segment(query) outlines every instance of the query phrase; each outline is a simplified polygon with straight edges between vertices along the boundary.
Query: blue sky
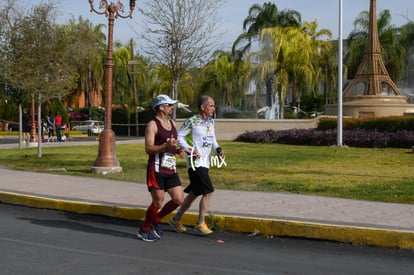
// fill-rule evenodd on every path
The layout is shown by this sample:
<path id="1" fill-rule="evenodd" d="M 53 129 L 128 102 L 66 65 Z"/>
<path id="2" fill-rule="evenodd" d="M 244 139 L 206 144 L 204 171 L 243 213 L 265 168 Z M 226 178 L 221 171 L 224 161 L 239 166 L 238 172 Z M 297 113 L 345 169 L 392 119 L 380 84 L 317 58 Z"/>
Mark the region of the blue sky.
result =
<path id="1" fill-rule="evenodd" d="M 331 30 L 334 38 L 338 38 L 339 8 L 339 0 L 279 0 L 275 1 L 243 0 L 226 0 L 220 11 L 219 17 L 221 18 L 220 33 L 224 33 L 222 38 L 223 44 L 229 47 L 235 39 L 242 31 L 242 22 L 247 16 L 249 7 L 256 3 L 261 5 L 266 2 L 272 2 L 276 4 L 279 10 L 288 9 L 293 9 L 301 13 L 302 17 L 302 21 L 310 21 L 317 20 L 320 28 L 326 28 Z M 57 0 L 60 11 L 58 22 L 61 23 L 67 22 L 71 16 L 81 16 L 88 19 L 95 24 L 103 23 L 107 25 L 107 19 L 102 15 L 97 15 L 90 12 L 89 4 L 88 0 Z M 386 9 L 390 10 L 392 17 L 392 24 L 399 26 L 408 22 L 406 16 L 414 22 L 414 5 L 412 0 L 376 0 L 377 4 L 377 12 Z M 369 9 L 370 0 L 343 0 L 343 36 L 346 37 L 353 28 L 353 22 L 360 12 Z M 114 34 L 114 39 L 119 40 L 124 43 L 128 41 L 132 38 L 136 38 L 134 31 L 139 32 L 140 30 L 139 26 L 140 14 L 136 11 L 133 19 L 118 19 L 115 21 Z M 20 4 L 34 5 L 43 2 L 47 2 L 47 0 L 20 0 Z M 127 7 L 130 0 L 121 0 Z M 95 6 L 99 6 L 99 0 L 95 0 Z M 140 5 L 140 0 L 136 0 L 137 7 Z"/>

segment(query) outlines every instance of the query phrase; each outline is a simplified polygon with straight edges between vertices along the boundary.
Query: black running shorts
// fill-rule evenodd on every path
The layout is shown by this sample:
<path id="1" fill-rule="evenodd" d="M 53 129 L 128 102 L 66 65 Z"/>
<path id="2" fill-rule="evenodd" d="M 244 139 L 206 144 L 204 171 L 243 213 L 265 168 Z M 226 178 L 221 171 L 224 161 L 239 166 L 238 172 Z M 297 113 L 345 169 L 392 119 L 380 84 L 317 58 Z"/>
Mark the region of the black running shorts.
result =
<path id="1" fill-rule="evenodd" d="M 193 194 L 197 196 L 206 194 L 214 192 L 214 188 L 212 184 L 211 180 L 209 176 L 209 169 L 204 167 L 198 167 L 194 170 L 191 168 L 188 169 L 189 178 L 190 180 L 190 184 L 189 186 L 185 188 L 184 192 L 189 193 L 191 190 Z"/>

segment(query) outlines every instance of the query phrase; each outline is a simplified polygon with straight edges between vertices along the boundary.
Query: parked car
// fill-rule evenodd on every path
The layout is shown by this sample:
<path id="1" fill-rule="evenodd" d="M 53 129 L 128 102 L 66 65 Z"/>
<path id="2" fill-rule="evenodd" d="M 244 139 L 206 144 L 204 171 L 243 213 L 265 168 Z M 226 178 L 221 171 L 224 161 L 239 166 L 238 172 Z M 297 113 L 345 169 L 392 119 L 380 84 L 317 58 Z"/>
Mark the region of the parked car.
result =
<path id="1" fill-rule="evenodd" d="M 104 123 L 103 121 L 91 120 L 87 120 L 83 122 L 82 123 L 82 124 L 77 125 L 72 128 L 72 130 L 76 130 L 81 131 L 86 134 L 91 135 L 97 135 L 103 131 L 104 127 Z"/>
<path id="2" fill-rule="evenodd" d="M 10 131 L 19 131 L 19 123 L 17 122 L 8 121 L 7 124 L 7 130 Z"/>

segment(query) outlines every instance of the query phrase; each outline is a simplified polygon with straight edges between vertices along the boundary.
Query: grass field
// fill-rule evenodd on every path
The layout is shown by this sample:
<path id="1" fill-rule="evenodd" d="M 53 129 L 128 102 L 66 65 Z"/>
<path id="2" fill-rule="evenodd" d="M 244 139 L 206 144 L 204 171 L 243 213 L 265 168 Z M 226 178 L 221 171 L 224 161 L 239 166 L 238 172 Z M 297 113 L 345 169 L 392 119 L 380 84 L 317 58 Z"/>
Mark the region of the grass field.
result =
<path id="1" fill-rule="evenodd" d="M 234 190 L 250 190 L 268 192 L 286 192 L 389 202 L 408 203 L 414 203 L 414 154 L 409 149 L 381 149 L 334 147 L 314 147 L 273 144 L 253 144 L 227 141 L 220 143 L 226 155 L 225 161 L 227 165 L 220 168 L 214 167 L 210 168 L 210 174 L 216 188 Z M 14 149 L 0 150 L 0 165 L 22 170 L 26 170 L 50 173 L 63 173 L 69 175 L 103 178 L 141 183 L 145 182 L 147 157 L 142 144 L 132 145 L 121 144 L 116 147 L 118 160 L 123 169 L 123 173 L 100 175 L 91 173 L 90 170 L 97 156 L 97 146 L 59 147 L 42 147 L 42 158 L 37 157 L 37 148 Z M 185 186 L 188 182 L 184 159 L 178 159 L 178 170 Z M 65 168 L 67 172 L 58 172 L 61 168 Z"/>

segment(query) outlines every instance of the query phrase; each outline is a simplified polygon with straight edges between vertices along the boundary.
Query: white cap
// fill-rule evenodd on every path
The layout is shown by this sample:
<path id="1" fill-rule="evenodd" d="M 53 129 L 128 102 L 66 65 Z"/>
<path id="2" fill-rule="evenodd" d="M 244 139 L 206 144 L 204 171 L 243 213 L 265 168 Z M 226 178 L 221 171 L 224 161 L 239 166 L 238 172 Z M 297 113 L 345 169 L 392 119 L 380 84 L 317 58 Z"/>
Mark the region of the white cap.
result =
<path id="1" fill-rule="evenodd" d="M 154 107 L 156 107 L 163 104 L 175 104 L 178 102 L 175 100 L 171 99 L 168 95 L 162 94 L 159 95 L 155 97 Z"/>

